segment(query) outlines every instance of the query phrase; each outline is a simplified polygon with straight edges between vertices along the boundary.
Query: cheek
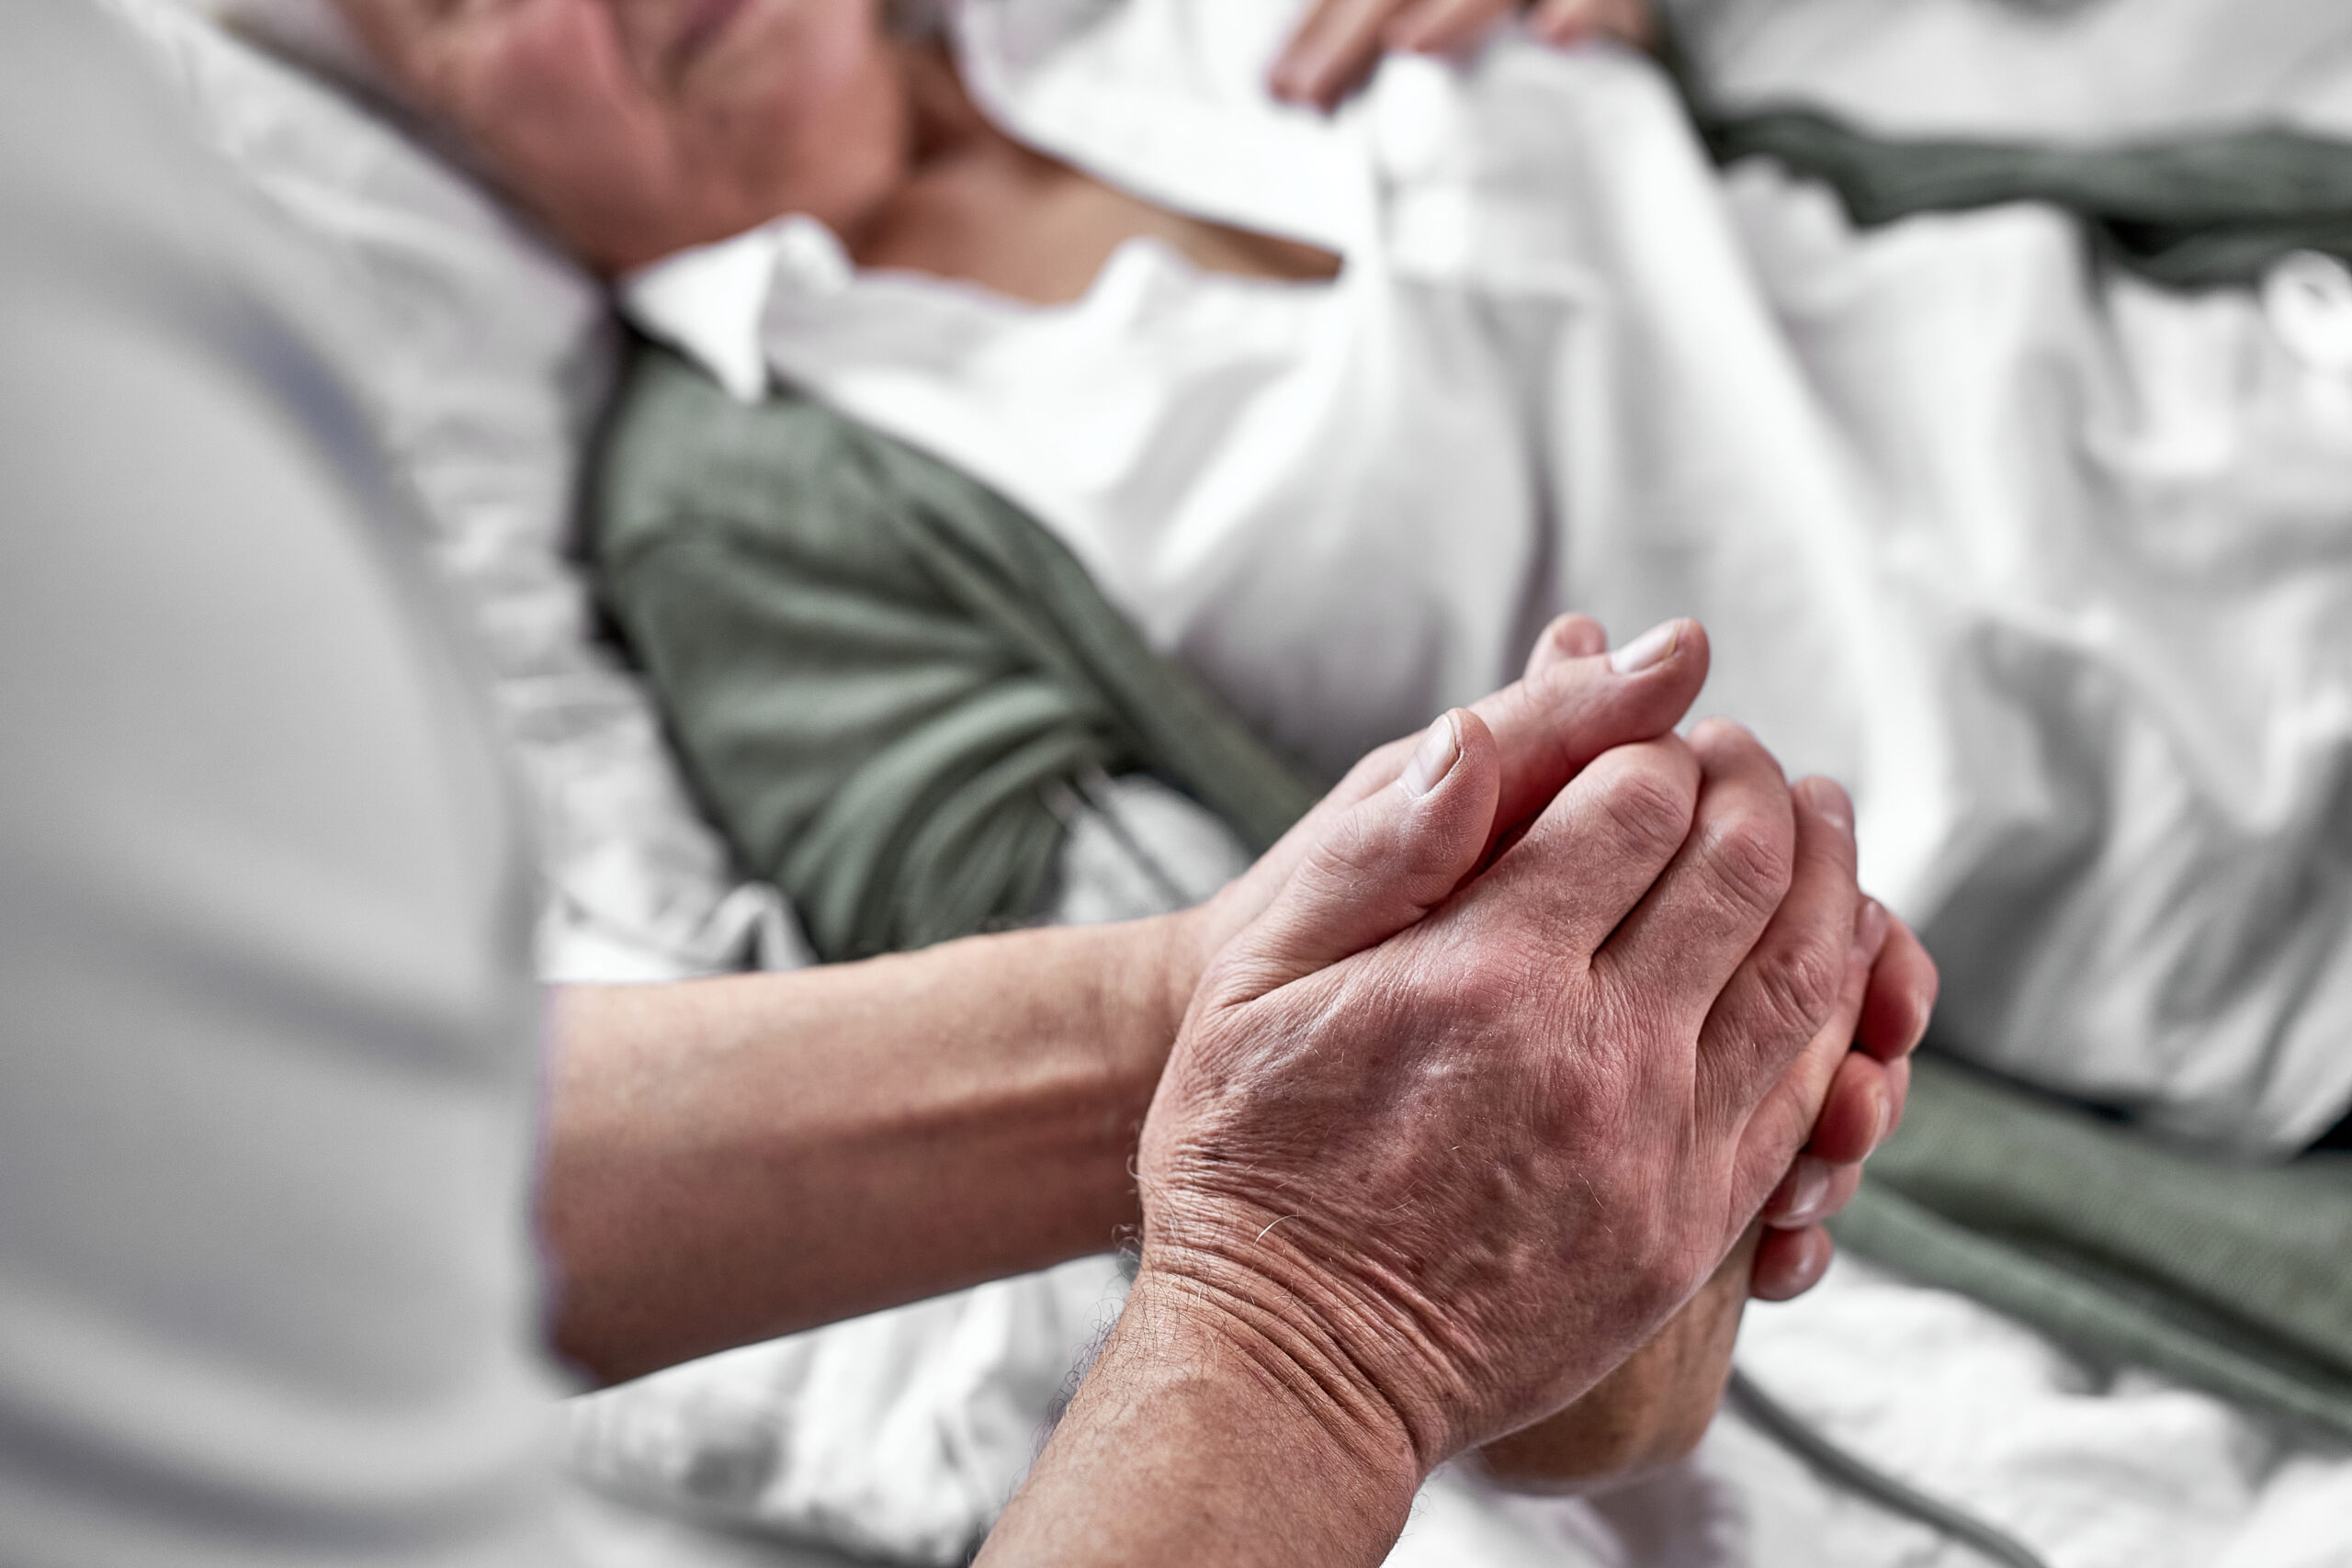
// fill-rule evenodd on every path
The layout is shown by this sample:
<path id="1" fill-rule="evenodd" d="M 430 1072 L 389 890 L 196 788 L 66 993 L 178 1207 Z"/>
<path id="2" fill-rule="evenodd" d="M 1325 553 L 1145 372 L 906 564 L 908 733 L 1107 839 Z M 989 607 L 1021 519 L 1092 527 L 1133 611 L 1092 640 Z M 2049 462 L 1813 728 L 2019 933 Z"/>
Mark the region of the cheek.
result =
<path id="1" fill-rule="evenodd" d="M 910 159 L 911 135 L 903 82 L 887 51 L 869 51 L 855 69 L 825 85 L 831 90 L 813 97 L 822 107 L 805 118 L 807 130 L 797 144 L 804 152 L 811 201 L 808 210 L 844 233 L 855 231 L 902 185 Z"/>
<path id="2" fill-rule="evenodd" d="M 723 171 L 735 231 L 790 210 L 817 217 L 842 232 L 853 231 L 899 186 L 906 167 L 910 139 L 909 106 L 898 64 L 864 5 L 816 0 L 782 15 L 759 36 L 747 37 L 695 91 L 697 162 L 711 175 Z"/>
<path id="3" fill-rule="evenodd" d="M 526 204 L 592 262 L 606 265 L 662 223 L 673 152 L 659 107 L 639 85 L 607 25 L 588 7 L 539 4 L 500 14 L 495 27 L 483 26 L 434 85 L 440 105 Z"/>

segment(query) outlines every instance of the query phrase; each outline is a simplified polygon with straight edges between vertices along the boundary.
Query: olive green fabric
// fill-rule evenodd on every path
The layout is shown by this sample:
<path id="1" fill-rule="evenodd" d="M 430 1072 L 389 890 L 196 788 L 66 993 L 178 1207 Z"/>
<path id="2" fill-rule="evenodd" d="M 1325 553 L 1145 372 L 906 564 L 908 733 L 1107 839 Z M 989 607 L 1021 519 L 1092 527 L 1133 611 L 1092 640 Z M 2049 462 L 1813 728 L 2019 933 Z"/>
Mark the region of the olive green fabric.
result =
<path id="1" fill-rule="evenodd" d="M 1875 135 L 1801 104 L 1731 112 L 1708 103 L 1669 16 L 1662 11 L 1659 56 L 1711 153 L 1722 165 L 1761 155 L 1832 186 L 1857 225 L 1873 227 L 1928 212 L 1969 210 L 2020 200 L 2052 204 L 2075 213 L 2107 257 L 2161 284 L 2178 288 L 2233 287 L 2256 282 L 2271 263 L 2293 250 L 2315 250 L 2352 261 L 2352 143 L 2273 127 L 2105 147 Z"/>
<path id="2" fill-rule="evenodd" d="M 596 479 L 590 540 L 603 600 L 652 684 L 695 786 L 748 867 L 788 894 L 820 956 L 837 960 L 919 946 L 1034 915 L 1064 831 L 1043 790 L 1090 769 L 1152 771 L 1190 792 L 1260 849 L 1305 812 L 1320 790 L 1259 744 L 1197 682 L 1150 650 L 1053 536 L 992 492 L 914 450 L 792 394 L 744 407 L 667 350 L 642 345 L 616 403 Z"/>
<path id="3" fill-rule="evenodd" d="M 2098 1357 L 2143 1364 L 2346 1438 L 2352 1438 L 2352 1154 L 2316 1151 L 2282 1166 L 2253 1167 L 2215 1161 L 1926 1053 L 1917 1059 L 1905 1123 L 1871 1161 L 1869 1180 L 1833 1228 L 1841 1243 L 1919 1280 L 1961 1291 Z"/>
<path id="4" fill-rule="evenodd" d="M 1856 223 L 1871 227 L 1925 212 L 1963 210 L 2016 201 L 2045 202 L 2071 210 L 2084 221 L 2106 255 L 2158 282 L 2179 288 L 2234 286 L 2255 282 L 2273 261 L 2293 250 L 2315 250 L 2352 260 L 2352 144 L 2275 129 L 2100 150 L 1950 141 L 1907 141 L 1867 136 L 1824 114 L 1789 110 L 1701 120 L 1710 151 L 1722 164 L 1763 155 L 1832 186 Z"/>

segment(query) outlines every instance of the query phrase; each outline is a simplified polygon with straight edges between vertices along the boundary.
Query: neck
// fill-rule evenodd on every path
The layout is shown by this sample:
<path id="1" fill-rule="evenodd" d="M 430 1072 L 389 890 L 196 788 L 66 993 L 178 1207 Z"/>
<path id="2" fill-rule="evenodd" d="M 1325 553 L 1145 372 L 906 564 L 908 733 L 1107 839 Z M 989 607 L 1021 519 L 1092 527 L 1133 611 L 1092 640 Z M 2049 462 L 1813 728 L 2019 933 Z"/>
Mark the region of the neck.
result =
<path id="1" fill-rule="evenodd" d="M 933 37 L 905 42 L 898 50 L 910 109 L 912 139 L 912 173 L 969 154 L 982 145 L 1002 138 L 973 101 L 966 89 L 952 52 L 943 39 Z"/>

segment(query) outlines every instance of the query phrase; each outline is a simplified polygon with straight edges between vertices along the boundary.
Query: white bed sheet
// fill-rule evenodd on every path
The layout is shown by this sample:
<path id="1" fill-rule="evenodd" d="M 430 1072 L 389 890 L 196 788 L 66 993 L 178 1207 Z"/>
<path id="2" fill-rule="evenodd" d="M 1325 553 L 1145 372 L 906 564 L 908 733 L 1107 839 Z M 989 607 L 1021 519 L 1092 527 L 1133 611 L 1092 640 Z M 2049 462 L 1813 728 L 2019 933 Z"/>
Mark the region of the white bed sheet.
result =
<path id="1" fill-rule="evenodd" d="M 424 499 L 443 559 L 476 603 L 511 723 L 537 779 L 553 863 L 544 953 L 549 969 L 615 976 L 687 973 L 736 962 L 762 940 L 789 954 L 776 906 L 738 891 L 715 839 L 695 817 L 643 694 L 586 636 L 585 594 L 567 554 L 582 420 L 603 379 L 605 326 L 596 292 L 476 189 L 376 118 L 175 10 L 143 8 L 143 24 L 223 145 L 286 216 L 289 233 L 339 251 L 351 279 L 356 367 Z M 1773 1391 L 1887 1466 L 2012 1527 L 2063 1568 L 2109 1564 L 2297 1568 L 2352 1562 L 2352 1457 L 2286 1439 L 2223 1404 L 2137 1375 L 2094 1372 L 1973 1303 L 1843 1264 L 1803 1303 L 1754 1311 L 1742 1340 L 1742 1364 Z M 1599 1504 L 1498 1500 L 1457 1475 L 1434 1482 L 1394 1561 L 1478 1568 L 1527 1564 L 1961 1564 L 1968 1552 L 1821 1483 L 1736 1418 L 1725 1419 L 1687 1467 Z M 824 1425 L 838 1435 L 889 1418 L 905 1451 L 952 1452 L 982 1382 L 1011 1393 L 959 1493 L 984 1512 L 1026 1462 L 1018 1407 L 1050 1403 L 1110 1286 L 1101 1264 L 998 1285 L 811 1336 L 773 1356 L 833 1356 L 843 1382 L 888 1375 L 894 1401 L 831 1400 Z M 567 1527 L 596 1568 L 808 1568 L 842 1560 L 582 1493 L 567 1506 Z M 893 1486 L 928 1487 L 920 1470 L 845 1438 L 828 1444 L 827 1508 L 863 1495 L 873 1517 L 890 1517 Z M 1058 1292 L 1052 1333 L 1018 1334 L 1023 1296 Z M 805 1512 L 762 1527 L 822 1536 L 824 1522 Z M 676 1392 L 656 1378 L 641 1387 L 657 1401 Z M 711 1380 L 710 1362 L 673 1375 Z M 922 1496 L 935 1521 L 941 1490 Z"/>

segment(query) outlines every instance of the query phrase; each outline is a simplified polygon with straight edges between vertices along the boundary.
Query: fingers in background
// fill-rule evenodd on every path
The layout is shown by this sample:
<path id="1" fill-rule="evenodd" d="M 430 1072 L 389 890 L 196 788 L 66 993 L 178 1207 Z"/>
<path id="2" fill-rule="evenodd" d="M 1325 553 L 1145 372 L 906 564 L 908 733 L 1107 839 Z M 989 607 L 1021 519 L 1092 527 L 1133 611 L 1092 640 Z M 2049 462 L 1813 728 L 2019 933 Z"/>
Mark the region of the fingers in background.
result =
<path id="1" fill-rule="evenodd" d="M 1648 0 L 1539 0 L 1529 11 L 1528 24 L 1531 34 L 1548 44 L 1564 46 L 1595 38 L 1611 38 L 1640 47 L 1649 47 L 1657 41 L 1657 25 Z"/>
<path id="2" fill-rule="evenodd" d="M 1565 46 L 1591 35 L 1600 26 L 1600 6 L 1597 0 L 1540 0 L 1529 10 L 1528 24 L 1532 35 L 1554 46 Z"/>
<path id="3" fill-rule="evenodd" d="M 1444 54 L 1469 47 L 1516 9 L 1517 0 L 1417 0 L 1397 12 L 1384 31 L 1383 42 L 1388 49 Z"/>
<path id="4" fill-rule="evenodd" d="M 1658 28 L 1652 0 L 1600 0 L 1599 10 L 1600 14 L 1600 31 L 1623 41 L 1645 48 L 1654 46 L 1658 40 Z"/>
<path id="5" fill-rule="evenodd" d="M 1885 1073 L 1890 1093 L 1890 1112 L 1881 1138 L 1890 1136 L 1902 1125 L 1912 1068 L 1911 1061 L 1906 1055 L 1886 1065 Z"/>
<path id="6" fill-rule="evenodd" d="M 1396 7 L 1396 0 L 1319 0 L 1295 31 L 1270 73 L 1270 85 L 1278 97 L 1329 109 L 1371 70 L 1383 47 L 1383 35 Z"/>

